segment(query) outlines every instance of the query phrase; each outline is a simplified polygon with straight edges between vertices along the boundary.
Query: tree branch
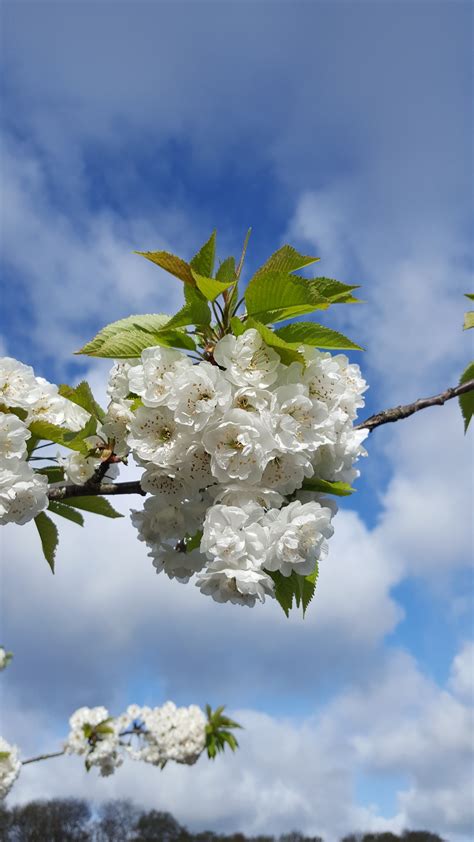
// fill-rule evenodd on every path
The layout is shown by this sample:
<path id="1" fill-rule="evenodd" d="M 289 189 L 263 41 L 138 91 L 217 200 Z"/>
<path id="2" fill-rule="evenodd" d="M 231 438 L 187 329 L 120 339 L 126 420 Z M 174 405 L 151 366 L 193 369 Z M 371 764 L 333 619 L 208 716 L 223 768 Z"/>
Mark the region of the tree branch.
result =
<path id="1" fill-rule="evenodd" d="M 404 419 L 421 410 L 436 405 L 442 405 L 447 401 L 469 392 L 474 391 L 474 378 L 456 387 L 450 388 L 435 396 L 419 399 L 410 404 L 402 405 L 382 411 L 370 417 L 353 428 L 356 429 L 369 429 L 370 432 L 377 427 L 387 423 L 392 423 Z"/>
<path id="2" fill-rule="evenodd" d="M 419 399 L 412 403 L 385 410 L 370 417 L 354 427 L 354 429 L 367 429 L 371 431 L 381 425 L 398 421 L 408 417 L 421 410 L 436 405 L 442 405 L 447 401 L 474 390 L 474 378 L 462 384 L 447 390 L 435 396 Z M 142 489 L 139 481 L 132 481 L 116 483 L 106 482 L 90 482 L 83 485 L 55 485 L 50 488 L 48 495 L 50 500 L 57 501 L 73 497 L 138 494 L 146 497 L 146 492 Z"/>

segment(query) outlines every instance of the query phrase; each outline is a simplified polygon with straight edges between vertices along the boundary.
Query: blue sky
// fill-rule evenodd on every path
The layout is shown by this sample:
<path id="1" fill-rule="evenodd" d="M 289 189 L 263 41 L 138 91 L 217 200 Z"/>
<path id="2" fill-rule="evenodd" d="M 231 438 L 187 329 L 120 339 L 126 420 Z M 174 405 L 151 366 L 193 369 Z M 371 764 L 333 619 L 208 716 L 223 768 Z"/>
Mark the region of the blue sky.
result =
<path id="1" fill-rule="evenodd" d="M 4 2 L 1 12 L 2 62 L 2 349 L 56 382 L 88 375 L 101 394 L 108 366 L 70 355 L 104 323 L 131 313 L 170 311 L 181 303 L 180 285 L 131 252 L 164 247 L 187 257 L 217 228 L 220 256 L 238 252 L 247 226 L 253 227 L 246 274 L 284 241 L 321 256 L 320 273 L 362 286 L 363 306 L 331 313 L 331 325 L 346 331 L 367 349 L 360 361 L 369 384 L 367 412 L 439 391 L 457 380 L 471 353 L 470 337 L 462 334 L 463 294 L 470 288 L 472 203 L 470 34 L 472 6 L 460 1 L 304 2 L 68 2 Z M 67 716 L 81 704 L 105 704 L 114 712 L 130 702 L 226 703 L 246 724 L 240 755 L 190 769 L 155 770 L 128 765 L 109 781 L 86 776 L 75 758 L 25 768 L 12 799 L 74 793 L 99 798 L 126 794 L 145 806 L 169 809 L 190 827 L 277 833 L 296 827 L 332 841 L 350 830 L 423 826 L 460 842 L 472 837 L 469 682 L 472 678 L 471 484 L 468 468 L 473 446 L 463 437 L 459 409 L 452 404 L 373 433 L 356 495 L 341 505 L 331 548 L 308 619 L 286 618 L 274 605 L 248 611 L 207 601 L 196 590 L 157 578 L 127 519 L 115 524 L 90 521 L 83 534 L 64 526 L 54 581 L 41 559 L 33 527 L 3 529 L 3 639 L 16 657 L 3 679 L 2 732 L 30 752 L 54 749 L 65 733 Z"/>

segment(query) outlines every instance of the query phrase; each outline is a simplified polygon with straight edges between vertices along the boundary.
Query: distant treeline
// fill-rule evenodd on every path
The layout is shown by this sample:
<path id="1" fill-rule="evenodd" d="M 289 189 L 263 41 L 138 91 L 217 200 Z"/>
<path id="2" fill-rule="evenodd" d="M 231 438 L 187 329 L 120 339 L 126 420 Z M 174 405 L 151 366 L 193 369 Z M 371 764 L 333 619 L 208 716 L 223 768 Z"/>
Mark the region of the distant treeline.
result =
<path id="1" fill-rule="evenodd" d="M 0 839 L 4 842 L 323 842 L 321 837 L 307 836 L 296 831 L 275 836 L 266 834 L 249 837 L 241 833 L 226 835 L 208 831 L 193 834 L 175 820 L 171 814 L 154 810 L 143 811 L 127 800 L 113 800 L 96 807 L 83 800 L 70 798 L 35 801 L 8 809 L 0 806 Z M 340 842 L 447 842 L 438 835 L 427 831 L 406 831 L 399 835 L 390 832 L 374 833 L 356 833 L 345 836 Z"/>

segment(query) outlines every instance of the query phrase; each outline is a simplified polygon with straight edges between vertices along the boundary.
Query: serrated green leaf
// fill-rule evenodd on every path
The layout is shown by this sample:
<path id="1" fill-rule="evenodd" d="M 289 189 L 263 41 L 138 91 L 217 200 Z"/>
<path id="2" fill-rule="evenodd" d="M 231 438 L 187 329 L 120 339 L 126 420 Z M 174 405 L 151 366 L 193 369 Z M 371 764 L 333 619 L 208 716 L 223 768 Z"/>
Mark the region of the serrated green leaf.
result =
<path id="1" fill-rule="evenodd" d="M 348 285 L 334 279 L 323 277 L 317 277 L 310 280 L 313 287 L 317 290 L 333 304 L 340 303 L 362 303 L 360 299 L 355 298 L 352 294 L 352 291 L 361 287 L 358 285 Z"/>
<path id="2" fill-rule="evenodd" d="M 84 524 L 84 519 L 81 514 L 73 509 L 73 508 L 58 501 L 50 501 L 49 503 L 48 510 L 55 514 L 71 521 L 82 527 Z"/>
<path id="3" fill-rule="evenodd" d="M 99 350 L 87 354 L 91 356 L 104 358 L 121 359 L 138 358 L 145 348 L 156 346 L 172 347 L 189 350 L 195 350 L 196 346 L 192 338 L 182 330 L 165 328 L 156 332 L 136 326 L 115 334 L 107 339 L 101 346 Z"/>
<path id="4" fill-rule="evenodd" d="M 96 352 L 112 337 L 129 329 L 133 329 L 137 326 L 147 330 L 158 331 L 164 328 L 170 320 L 169 316 L 162 314 L 145 314 L 141 315 L 133 315 L 111 323 L 102 328 L 96 336 L 75 354 L 83 354 L 91 356 L 101 356 Z"/>
<path id="5" fill-rule="evenodd" d="M 202 276 L 208 277 L 212 277 L 214 271 L 214 267 L 216 248 L 216 231 L 214 230 L 209 239 L 192 259 L 190 262 L 190 267 Z"/>
<path id="6" fill-rule="evenodd" d="M 275 586 L 274 590 L 275 596 L 287 617 L 288 617 L 293 604 L 293 598 L 295 594 L 294 583 L 290 577 L 284 577 L 280 571 L 266 571 L 273 581 Z"/>
<path id="7" fill-rule="evenodd" d="M 44 556 L 50 567 L 54 574 L 55 556 L 58 543 L 58 531 L 56 526 L 50 518 L 42 511 L 34 519 L 41 541 Z"/>
<path id="8" fill-rule="evenodd" d="M 185 283 L 189 283 L 193 286 L 195 285 L 190 266 L 187 262 L 176 256 L 168 252 L 164 251 L 149 252 L 135 251 L 135 253 L 144 257 L 179 279 Z"/>
<path id="9" fill-rule="evenodd" d="M 232 255 L 223 261 L 220 265 L 216 273 L 216 279 L 222 282 L 226 282 L 233 283 L 236 277 L 236 268 L 235 259 Z"/>
<path id="10" fill-rule="evenodd" d="M 239 318 L 235 316 L 231 318 L 231 325 L 232 331 L 235 336 L 239 336 L 244 333 L 247 329 L 246 324 Z"/>
<path id="11" fill-rule="evenodd" d="M 466 434 L 472 417 L 474 413 L 474 391 L 471 391 L 459 396 L 459 402 L 464 422 L 464 429 Z M 460 384 L 465 383 L 474 378 L 474 361 L 467 366 L 460 379 Z"/>
<path id="12" fill-rule="evenodd" d="M 349 496 L 357 490 L 353 488 L 348 483 L 337 481 L 333 482 L 314 477 L 303 479 L 302 490 L 331 494 L 338 496 Z"/>
<path id="13" fill-rule="evenodd" d="M 313 322 L 298 322 L 293 324 L 280 328 L 275 331 L 276 335 L 288 342 L 293 343 L 297 345 L 304 344 L 321 348 L 358 350 L 364 350 L 341 333 Z"/>
<path id="14" fill-rule="evenodd" d="M 213 301 L 233 284 L 233 281 L 221 281 L 211 278 L 205 277 L 192 270 L 196 285 L 208 301 Z"/>
<path id="15" fill-rule="evenodd" d="M 124 516 L 115 510 L 104 496 L 94 495 L 89 496 L 64 498 L 60 501 L 64 504 L 71 507 L 76 508 L 92 513 L 111 518 L 120 518 Z"/>
<path id="16" fill-rule="evenodd" d="M 90 386 L 86 381 L 81 381 L 77 387 L 73 388 L 64 383 L 59 386 L 59 394 L 86 410 L 91 415 L 95 417 L 100 421 L 103 421 L 105 417 L 105 412 L 95 400 L 92 393 Z"/>
<path id="17" fill-rule="evenodd" d="M 275 271 L 288 274 L 319 261 L 319 257 L 308 256 L 300 254 L 290 245 L 286 244 L 279 249 L 257 270 L 252 279 L 262 274 Z"/>
<path id="18" fill-rule="evenodd" d="M 211 314 L 209 306 L 206 299 L 203 295 L 197 288 L 187 285 L 185 288 L 185 305 L 170 320 L 166 329 L 190 325 L 201 326 L 203 325 L 208 326 L 211 322 Z"/>
<path id="19" fill-rule="evenodd" d="M 318 309 L 327 309 L 331 303 L 318 289 L 313 281 L 300 277 L 278 272 L 269 272 L 255 276 L 249 284 L 245 293 L 245 299 L 248 314 L 263 323 L 275 322 L 310 313 Z"/>
<path id="20" fill-rule="evenodd" d="M 472 328 L 474 328 L 474 311 L 467 311 L 464 315 L 464 321 L 463 328 L 464 330 Z"/>
<path id="21" fill-rule="evenodd" d="M 465 296 L 466 297 L 471 300 L 474 300 L 474 293 L 466 293 Z"/>
<path id="22" fill-rule="evenodd" d="M 298 346 L 287 342 L 268 327 L 264 325 L 252 318 L 248 318 L 245 323 L 245 328 L 254 328 L 260 333 L 266 344 L 272 347 L 279 354 L 280 358 L 284 364 L 288 365 L 292 362 L 296 361 L 304 364 L 304 358 L 301 353 L 297 350 Z"/>

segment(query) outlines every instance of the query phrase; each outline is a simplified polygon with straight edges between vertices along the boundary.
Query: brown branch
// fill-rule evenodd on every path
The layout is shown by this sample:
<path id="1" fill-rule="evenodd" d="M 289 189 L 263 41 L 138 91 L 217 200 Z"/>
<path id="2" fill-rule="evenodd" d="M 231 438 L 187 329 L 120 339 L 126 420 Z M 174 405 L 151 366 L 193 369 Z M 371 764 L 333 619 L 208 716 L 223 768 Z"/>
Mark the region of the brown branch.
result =
<path id="1" fill-rule="evenodd" d="M 65 754 L 65 749 L 54 753 L 39 755 L 22 761 L 22 765 L 27 765 L 27 764 L 44 760 L 61 756 Z"/>
<path id="2" fill-rule="evenodd" d="M 130 481 L 118 483 L 102 483 L 98 485 L 85 484 L 83 485 L 57 485 L 50 487 L 48 494 L 49 500 L 60 501 L 66 498 L 70 498 L 88 496 L 95 496 L 133 494 L 140 494 L 145 497 L 146 493 L 142 488 L 139 481 Z"/>
<path id="3" fill-rule="evenodd" d="M 398 421 L 408 417 L 421 410 L 436 405 L 442 405 L 447 401 L 474 390 L 474 378 L 462 384 L 447 390 L 435 396 L 419 399 L 412 403 L 385 410 L 370 417 L 353 428 L 356 429 L 367 429 L 371 431 L 381 425 Z M 142 489 L 139 481 L 134 481 L 115 483 L 107 482 L 93 483 L 89 482 L 83 485 L 55 485 L 50 487 L 48 495 L 50 500 L 59 501 L 64 499 L 85 496 L 139 494 L 146 497 L 146 492 Z"/>
<path id="4" fill-rule="evenodd" d="M 456 387 L 450 388 L 435 396 L 419 399 L 407 405 L 402 405 L 382 411 L 370 417 L 353 428 L 356 429 L 369 429 L 370 432 L 377 427 L 387 423 L 392 423 L 404 419 L 421 410 L 433 406 L 442 405 L 447 401 L 469 392 L 474 391 L 474 378 Z"/>

